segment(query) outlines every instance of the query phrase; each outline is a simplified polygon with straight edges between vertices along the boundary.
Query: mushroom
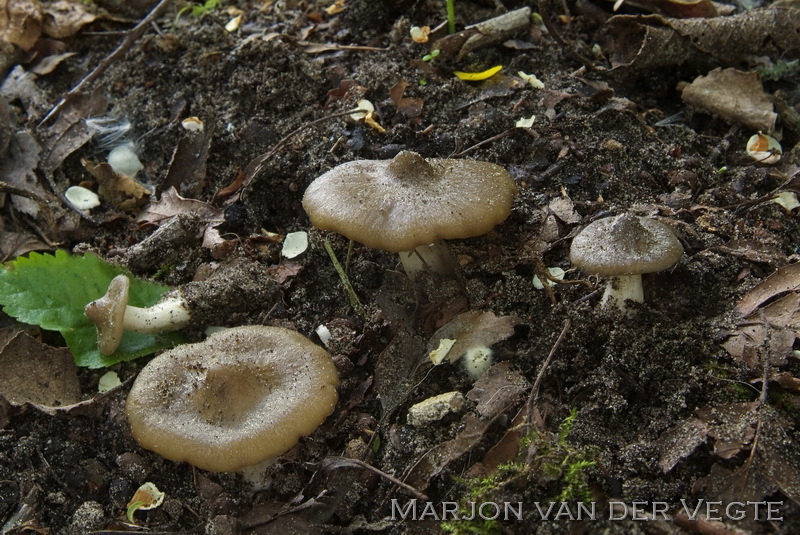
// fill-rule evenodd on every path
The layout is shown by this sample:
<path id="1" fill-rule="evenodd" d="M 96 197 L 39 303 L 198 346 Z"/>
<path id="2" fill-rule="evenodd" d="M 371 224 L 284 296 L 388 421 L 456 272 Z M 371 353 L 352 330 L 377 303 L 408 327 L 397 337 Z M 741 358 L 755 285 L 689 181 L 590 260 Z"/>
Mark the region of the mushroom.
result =
<path id="1" fill-rule="evenodd" d="M 158 333 L 181 329 L 189 324 L 190 313 L 183 298 L 179 295 L 172 295 L 163 299 L 151 307 L 144 308 L 128 305 L 128 297 L 130 281 L 126 275 L 119 275 L 110 282 L 106 295 L 86 305 L 84 309 L 85 314 L 96 327 L 98 334 L 98 346 L 101 353 L 106 356 L 114 353 L 120 344 L 124 330 L 142 333 Z"/>
<path id="2" fill-rule="evenodd" d="M 189 463 L 199 468 L 217 472 L 237 471 L 279 456 L 287 451 L 303 436 L 310 434 L 332 413 L 337 401 L 338 375 L 329 354 L 299 333 L 285 328 L 262 326 L 243 326 L 216 332 L 200 343 L 181 345 L 158 356 L 145 366 L 135 381 L 126 402 L 126 411 L 133 436 L 143 448 L 153 451 L 172 461 Z"/>
<path id="3" fill-rule="evenodd" d="M 446 275 L 453 273 L 454 263 L 443 240 L 476 236 L 485 234 L 508 217 L 517 189 L 508 172 L 499 165 L 481 161 L 454 159 L 426 159 L 414 152 L 404 150 L 390 160 L 358 160 L 341 164 L 314 180 L 303 195 L 303 206 L 315 228 L 334 231 L 367 246 L 398 253 L 407 274 L 413 279 L 415 274 L 426 267 L 435 272 Z"/>
<path id="4" fill-rule="evenodd" d="M 603 306 L 612 304 L 621 310 L 625 310 L 625 300 L 643 302 L 642 274 L 660 271 L 669 268 L 678 262 L 683 253 L 683 248 L 669 227 L 656 219 L 639 217 L 629 214 L 596 220 L 588 225 L 573 239 L 570 250 L 570 261 L 577 267 L 587 272 L 610 278 L 607 283 L 601 302 Z"/>

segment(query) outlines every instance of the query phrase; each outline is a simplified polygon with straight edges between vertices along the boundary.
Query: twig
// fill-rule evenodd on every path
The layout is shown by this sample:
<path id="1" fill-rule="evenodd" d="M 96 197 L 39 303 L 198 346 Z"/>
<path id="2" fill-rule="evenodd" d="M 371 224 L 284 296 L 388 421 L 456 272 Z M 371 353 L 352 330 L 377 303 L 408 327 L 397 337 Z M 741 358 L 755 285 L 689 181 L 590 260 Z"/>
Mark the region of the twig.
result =
<path id="1" fill-rule="evenodd" d="M 228 205 L 237 200 L 242 192 L 261 171 L 267 161 L 286 145 L 291 138 L 309 127 L 330 119 L 353 114 L 360 110 L 355 108 L 350 110 L 335 113 L 310 121 L 297 128 L 285 136 L 280 140 L 267 152 L 253 159 L 244 170 L 244 177 L 238 192 L 232 194 L 226 199 L 225 204 Z"/>
<path id="2" fill-rule="evenodd" d="M 323 467 L 330 467 L 335 468 L 338 466 L 347 466 L 366 469 L 380 476 L 413 495 L 418 500 L 424 502 L 428 502 L 428 497 L 423 493 L 412 486 L 396 478 L 365 462 L 358 459 L 342 457 L 329 457 L 322 460 Z"/>
<path id="3" fill-rule="evenodd" d="M 451 155 L 451 157 L 460 157 L 471 151 L 480 147 L 484 145 L 492 142 L 507 136 L 516 130 L 516 126 L 479 142 L 463 150 L 457 152 Z"/>
<path id="4" fill-rule="evenodd" d="M 547 357 L 541 367 L 530 393 L 527 404 L 528 410 L 528 422 L 532 421 L 531 418 L 533 411 L 533 405 L 538 399 L 542 381 L 551 362 L 557 350 L 563 341 L 571 326 L 571 321 L 568 317 L 564 322 L 564 325 L 557 339 L 553 345 Z"/>
<path id="5" fill-rule="evenodd" d="M 152 9 L 148 15 L 126 34 L 125 38 L 119 46 L 96 66 L 94 70 L 87 75 L 62 98 L 57 105 L 52 108 L 44 118 L 38 124 L 39 128 L 51 118 L 60 112 L 69 100 L 73 98 L 84 89 L 84 87 L 91 83 L 101 76 L 107 68 L 128 51 L 136 40 L 138 40 L 150 24 L 153 21 L 163 12 L 170 2 L 170 0 L 160 0 L 160 2 Z"/>

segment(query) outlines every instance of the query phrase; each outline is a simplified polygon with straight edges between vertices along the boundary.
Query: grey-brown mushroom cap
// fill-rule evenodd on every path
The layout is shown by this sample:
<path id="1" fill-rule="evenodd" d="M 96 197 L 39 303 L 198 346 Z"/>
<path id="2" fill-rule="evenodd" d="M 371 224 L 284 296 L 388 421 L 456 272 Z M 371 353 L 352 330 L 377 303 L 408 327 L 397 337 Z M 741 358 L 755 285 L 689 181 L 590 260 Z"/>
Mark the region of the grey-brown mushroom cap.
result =
<path id="1" fill-rule="evenodd" d="M 179 346 L 158 356 L 145 366 L 134 383 L 126 403 L 126 411 L 133 435 L 141 446 L 176 462 L 184 461 L 203 469 L 219 472 L 235 471 L 281 455 L 291 448 L 300 438 L 313 432 L 333 411 L 337 401 L 338 376 L 329 353 L 295 331 L 278 327 L 245 326 L 225 330 L 211 335 L 204 342 Z"/>
<path id="2" fill-rule="evenodd" d="M 678 262 L 683 253 L 683 248 L 669 226 L 655 219 L 639 217 L 628 214 L 596 220 L 588 225 L 573 239 L 570 250 L 570 260 L 572 264 L 587 272 L 607 277 L 641 274 L 665 270 Z"/>
<path id="3" fill-rule="evenodd" d="M 113 354 L 120 344 L 123 334 L 124 317 L 128 302 L 130 279 L 124 275 L 117 275 L 109 284 L 106 294 L 100 298 L 87 304 L 84 308 L 84 313 L 96 327 L 98 334 L 98 347 L 101 353 L 107 356 Z"/>
<path id="4" fill-rule="evenodd" d="M 508 217 L 517 188 L 509 174 L 503 167 L 488 162 L 458 159 L 424 159 L 414 152 L 404 151 L 391 160 L 356 160 L 339 165 L 314 180 L 304 193 L 303 206 L 315 228 L 336 232 L 367 246 L 393 252 L 410 251 L 419 246 L 429 244 L 441 239 L 465 238 L 485 234 Z"/>

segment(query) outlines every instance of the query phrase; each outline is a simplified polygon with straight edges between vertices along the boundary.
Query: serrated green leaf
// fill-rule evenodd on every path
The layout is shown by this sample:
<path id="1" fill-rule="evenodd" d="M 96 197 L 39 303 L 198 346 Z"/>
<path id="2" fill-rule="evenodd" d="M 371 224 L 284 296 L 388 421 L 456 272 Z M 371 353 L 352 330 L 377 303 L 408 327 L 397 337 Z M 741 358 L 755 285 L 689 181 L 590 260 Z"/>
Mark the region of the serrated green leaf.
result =
<path id="1" fill-rule="evenodd" d="M 25 323 L 37 325 L 44 329 L 59 331 L 64 337 L 78 366 L 96 368 L 139 357 L 179 343 L 180 337 L 175 334 L 157 336 L 153 335 L 126 332 L 116 353 L 110 356 L 102 356 L 97 347 L 96 329 L 83 312 L 85 305 L 105 294 L 111 279 L 120 274 L 127 274 L 131 279 L 129 303 L 134 306 L 146 307 L 155 304 L 170 287 L 138 279 L 122 268 L 105 262 L 93 254 L 74 256 L 58 249 L 55 255 L 35 253 L 8 263 L 0 271 L 0 301 L 5 313 Z"/>

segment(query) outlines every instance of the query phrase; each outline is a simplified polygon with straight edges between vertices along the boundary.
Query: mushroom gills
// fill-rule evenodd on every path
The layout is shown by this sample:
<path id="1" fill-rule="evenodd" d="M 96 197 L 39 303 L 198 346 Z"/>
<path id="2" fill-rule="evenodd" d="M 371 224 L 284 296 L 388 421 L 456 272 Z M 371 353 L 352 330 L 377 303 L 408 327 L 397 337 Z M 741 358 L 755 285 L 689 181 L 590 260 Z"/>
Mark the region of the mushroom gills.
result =
<path id="1" fill-rule="evenodd" d="M 427 245 L 421 245 L 410 251 L 399 252 L 400 260 L 406 273 L 412 281 L 415 279 L 417 273 L 427 270 L 445 276 L 451 276 L 455 271 L 455 264 L 447 244 L 442 239 Z"/>

